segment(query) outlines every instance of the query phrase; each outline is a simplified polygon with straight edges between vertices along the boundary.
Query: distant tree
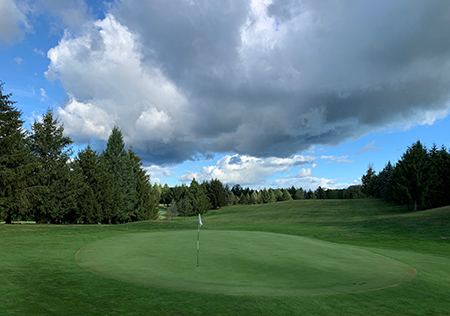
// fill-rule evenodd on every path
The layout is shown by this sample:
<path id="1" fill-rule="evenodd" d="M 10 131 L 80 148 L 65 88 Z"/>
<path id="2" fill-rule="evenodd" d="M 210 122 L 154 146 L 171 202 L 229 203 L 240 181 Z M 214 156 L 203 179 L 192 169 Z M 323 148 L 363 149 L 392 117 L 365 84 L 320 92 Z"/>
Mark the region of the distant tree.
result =
<path id="1" fill-rule="evenodd" d="M 309 199 L 317 199 L 317 197 L 314 192 L 310 189 L 309 191 L 308 189 L 307 195 Z"/>
<path id="2" fill-rule="evenodd" d="M 258 204 L 262 204 L 264 203 L 264 199 L 262 190 L 260 190 L 259 192 L 258 190 L 257 197 L 257 202 Z"/>
<path id="3" fill-rule="evenodd" d="M 345 199 L 355 199 L 364 198 L 365 196 L 365 195 L 362 190 L 362 186 L 358 185 L 353 185 L 344 190 L 343 197 Z"/>
<path id="4" fill-rule="evenodd" d="M 315 194 L 316 195 L 318 199 L 326 199 L 327 197 L 325 192 L 321 186 L 320 186 L 316 189 Z"/>
<path id="5" fill-rule="evenodd" d="M 297 200 L 301 200 L 305 199 L 304 191 L 300 188 L 295 191 L 294 199 Z"/>
<path id="6" fill-rule="evenodd" d="M 394 168 L 390 162 L 389 160 L 388 162 L 384 168 L 380 173 L 377 178 L 377 185 L 379 193 L 379 198 L 380 198 L 388 202 L 392 200 L 391 194 L 391 190 L 389 189 L 389 185 L 390 179 L 394 170 Z"/>
<path id="7" fill-rule="evenodd" d="M 440 149 L 434 144 L 429 153 L 430 161 L 429 184 L 430 182 L 428 193 L 426 197 L 426 201 L 428 205 L 436 207 L 439 206 L 450 205 L 450 155 L 444 147 Z"/>
<path id="8" fill-rule="evenodd" d="M 284 201 L 288 201 L 292 200 L 292 198 L 288 190 L 283 190 L 283 194 L 282 199 Z"/>
<path id="9" fill-rule="evenodd" d="M 410 196 L 414 206 L 414 212 L 417 211 L 418 205 L 423 203 L 426 195 L 427 195 L 430 183 L 429 181 L 430 171 L 430 160 L 426 148 L 418 141 L 406 150 L 396 167 L 399 168 L 400 175 L 399 184 L 407 193 Z"/>
<path id="10" fill-rule="evenodd" d="M 167 206 L 169 205 L 174 198 L 173 193 L 169 186 L 166 184 L 164 184 L 161 194 L 161 203 L 166 205 Z"/>
<path id="11" fill-rule="evenodd" d="M 258 195 L 256 191 L 252 191 L 251 195 L 250 196 L 250 204 L 257 204 L 258 202 Z"/>
<path id="12" fill-rule="evenodd" d="M 210 183 L 209 192 L 208 196 L 209 196 L 211 204 L 211 209 L 216 209 L 227 205 L 228 204 L 227 200 L 227 196 L 223 185 L 219 179 L 212 179 Z"/>
<path id="13" fill-rule="evenodd" d="M 273 190 L 274 198 L 275 202 L 283 201 L 283 192 L 280 188 L 276 188 L 278 189 Z"/>
<path id="14" fill-rule="evenodd" d="M 167 220 L 171 220 L 173 217 L 177 217 L 178 215 L 178 209 L 175 200 L 172 200 L 170 204 L 170 206 L 167 210 L 165 217 Z"/>
<path id="15" fill-rule="evenodd" d="M 368 196 L 373 196 L 374 192 L 373 192 L 376 179 L 376 173 L 374 169 L 372 164 L 369 164 L 368 169 L 365 175 L 362 176 L 361 180 L 363 193 L 364 193 Z"/>
<path id="16" fill-rule="evenodd" d="M 188 215 L 189 216 L 195 215 L 193 207 L 188 194 L 186 194 L 186 196 L 182 199 L 181 203 L 181 207 L 179 208 L 179 212 L 185 219 Z"/>
<path id="17" fill-rule="evenodd" d="M 204 190 L 194 178 L 191 182 L 188 191 L 189 200 L 192 206 L 193 212 L 192 216 L 193 215 L 200 214 L 202 215 L 212 208 L 208 197 L 205 191 Z"/>
<path id="18" fill-rule="evenodd" d="M 247 195 L 243 193 L 241 193 L 241 195 L 239 199 L 239 204 L 242 205 L 248 205 L 249 203 L 249 199 L 247 199 Z"/>

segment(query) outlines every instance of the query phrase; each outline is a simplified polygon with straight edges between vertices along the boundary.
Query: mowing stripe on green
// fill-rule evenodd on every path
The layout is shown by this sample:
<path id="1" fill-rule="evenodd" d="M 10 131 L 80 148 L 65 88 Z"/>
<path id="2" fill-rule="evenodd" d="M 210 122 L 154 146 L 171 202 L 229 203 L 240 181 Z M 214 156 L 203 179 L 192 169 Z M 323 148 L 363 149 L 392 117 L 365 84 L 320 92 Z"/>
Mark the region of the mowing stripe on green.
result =
<path id="1" fill-rule="evenodd" d="M 348 293 L 380 289 L 397 285 L 416 276 L 415 270 L 407 264 L 371 252 L 361 248 L 320 241 L 308 238 L 289 235 L 260 232 L 205 230 L 201 232 L 200 267 L 196 268 L 196 254 L 197 230 L 128 234 L 106 238 L 89 244 L 78 251 L 75 258 L 80 266 L 97 274 L 122 281 L 181 290 L 248 295 L 298 295 Z"/>

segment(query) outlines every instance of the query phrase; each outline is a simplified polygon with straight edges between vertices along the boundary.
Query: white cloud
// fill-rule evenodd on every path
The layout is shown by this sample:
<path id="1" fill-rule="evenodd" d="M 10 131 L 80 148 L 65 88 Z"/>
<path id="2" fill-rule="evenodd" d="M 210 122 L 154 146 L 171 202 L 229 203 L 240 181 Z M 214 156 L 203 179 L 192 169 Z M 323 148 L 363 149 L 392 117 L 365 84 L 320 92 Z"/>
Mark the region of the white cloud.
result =
<path id="1" fill-rule="evenodd" d="M 183 105 L 184 98 L 177 90 L 162 74 L 158 68 L 150 68 L 141 64 L 139 45 L 136 37 L 110 15 L 106 19 L 87 25 L 82 36 L 74 37 L 67 32 L 59 44 L 48 52 L 48 56 L 51 61 L 48 70 L 45 74 L 49 80 L 60 79 L 66 91 L 71 91 L 70 102 L 58 110 L 68 132 L 76 140 L 93 138 L 107 139 L 113 125 L 118 125 L 123 131 L 126 141 L 133 144 L 137 149 L 141 149 L 144 142 L 152 140 L 165 143 L 183 129 L 183 120 L 180 109 Z"/>
<path id="2" fill-rule="evenodd" d="M 34 53 L 42 57 L 45 57 L 46 55 L 42 50 L 35 48 L 33 50 Z"/>
<path id="3" fill-rule="evenodd" d="M 107 140 L 117 119 L 114 113 L 109 113 L 101 108 L 89 103 L 78 102 L 70 95 L 70 102 L 63 108 L 57 108 L 58 115 L 64 125 L 65 132 L 83 142 L 89 141 L 91 138 L 95 138 L 103 140 Z"/>
<path id="4" fill-rule="evenodd" d="M 247 186 L 258 187 L 264 187 L 268 178 L 277 173 L 285 172 L 302 165 L 311 164 L 316 157 L 297 155 L 290 158 L 276 158 L 272 157 L 266 158 L 259 158 L 243 155 L 227 155 L 216 162 L 216 165 L 203 167 L 200 172 L 194 172 L 188 171 L 177 180 L 184 182 L 189 182 L 195 177 L 197 181 L 210 180 L 216 178 L 220 180 L 224 183 L 235 184 L 239 184 Z"/>
<path id="5" fill-rule="evenodd" d="M 16 57 L 14 60 L 17 64 L 20 69 L 21 66 L 24 62 L 24 60 L 20 57 Z"/>
<path id="6" fill-rule="evenodd" d="M 176 173 L 171 170 L 171 168 L 166 168 L 155 165 L 150 165 L 152 166 L 143 167 L 150 176 L 151 183 L 157 183 L 164 184 L 166 179 L 174 176 L 175 174 Z"/>
<path id="7" fill-rule="evenodd" d="M 375 141 L 372 141 L 372 142 L 366 145 L 362 148 L 355 152 L 355 155 L 358 155 L 366 151 L 377 151 L 381 150 L 379 148 L 375 146 Z"/>
<path id="8" fill-rule="evenodd" d="M 297 188 L 301 188 L 305 190 L 310 190 L 314 191 L 320 186 L 325 189 L 342 189 L 348 187 L 353 184 L 345 183 L 338 183 L 336 179 L 319 178 L 311 176 L 306 176 L 308 177 L 304 177 L 285 179 L 277 179 L 268 181 L 268 187 L 288 188 L 293 186 Z"/>
<path id="9" fill-rule="evenodd" d="M 312 171 L 311 168 L 302 168 L 297 175 L 288 175 L 284 177 L 287 178 L 302 178 L 307 177 L 312 175 Z M 315 164 L 316 163 L 312 164 L 315 165 Z"/>
<path id="10" fill-rule="evenodd" d="M 319 158 L 326 160 L 329 160 L 325 163 L 335 163 L 333 162 L 342 163 L 351 163 L 354 161 L 352 160 L 347 159 L 348 157 L 348 155 L 342 156 L 331 156 L 323 155 Z"/>
<path id="11" fill-rule="evenodd" d="M 17 40 L 21 40 L 23 36 L 25 31 L 31 30 L 31 26 L 29 25 L 26 17 L 27 9 L 25 5 L 21 6 L 17 5 L 14 0 L 0 0 L 0 39 L 10 44 Z"/>
<path id="12" fill-rule="evenodd" d="M 41 97 L 40 101 L 41 99 L 41 102 L 45 102 L 48 98 L 48 97 L 45 90 L 42 88 L 40 88 Z"/>

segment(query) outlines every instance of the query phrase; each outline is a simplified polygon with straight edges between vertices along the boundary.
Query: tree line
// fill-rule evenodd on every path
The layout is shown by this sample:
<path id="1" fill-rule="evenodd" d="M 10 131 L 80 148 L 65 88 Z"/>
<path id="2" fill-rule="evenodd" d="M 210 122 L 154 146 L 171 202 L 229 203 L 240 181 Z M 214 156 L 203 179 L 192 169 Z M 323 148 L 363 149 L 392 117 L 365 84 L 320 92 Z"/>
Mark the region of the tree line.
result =
<path id="1" fill-rule="evenodd" d="M 435 143 L 429 150 L 419 141 L 410 146 L 394 166 L 389 161 L 382 170 L 377 174 L 370 164 L 367 171 L 362 177 L 362 184 L 363 190 L 366 195 L 385 200 L 385 201 L 399 205 L 405 205 L 409 211 L 410 207 L 416 212 L 419 207 L 426 208 L 450 205 L 450 154 L 444 146 L 438 148 Z"/>
<path id="2" fill-rule="evenodd" d="M 169 207 L 165 218 L 170 219 L 179 215 L 186 217 L 199 214 L 203 214 L 209 210 L 231 205 L 242 205 L 263 204 L 294 200 L 321 199 L 355 199 L 365 197 L 361 185 L 355 185 L 351 186 L 346 189 L 324 189 L 319 186 L 315 191 L 292 187 L 288 188 L 267 189 L 257 190 L 248 188 L 243 188 L 238 184 L 234 185 L 230 190 L 229 184 L 223 185 L 219 179 L 214 179 L 200 183 L 194 178 L 189 186 L 185 184 L 180 186 L 170 187 L 166 184 L 160 187 L 161 193 L 161 198 L 160 203 Z"/>
<path id="3" fill-rule="evenodd" d="M 34 122 L 29 133 L 23 126 L 21 114 L 8 94 L 3 94 L 3 84 L 0 82 L 0 220 L 9 223 L 19 220 L 33 220 L 40 223 L 89 223 L 120 223 L 157 218 L 160 198 L 160 191 L 150 183 L 150 178 L 142 167 L 141 159 L 130 147 L 126 151 L 122 134 L 118 127 L 114 127 L 108 140 L 106 150 L 99 153 L 88 146 L 71 159 L 72 150 L 70 146 L 73 142 L 70 138 L 64 135 L 64 129 L 50 109 L 44 114 L 41 121 Z"/>
<path id="4" fill-rule="evenodd" d="M 189 186 L 185 185 L 172 187 L 150 183 L 150 178 L 142 166 L 141 158 L 130 147 L 126 150 L 122 133 L 117 126 L 113 128 L 107 142 L 106 150 L 99 153 L 89 145 L 72 159 L 72 140 L 64 134 L 64 128 L 50 109 L 43 115 L 42 120 L 34 122 L 29 132 L 24 128 L 21 114 L 8 94 L 3 94 L 3 85 L 0 81 L 0 220 L 9 223 L 20 220 L 31 220 L 41 223 L 78 224 L 110 224 L 153 219 L 158 219 L 158 204 L 165 204 L 170 207 L 166 217 L 198 215 L 228 205 L 262 204 L 293 200 L 314 199 L 350 199 L 364 197 L 361 186 L 351 186 L 346 189 L 335 190 L 318 187 L 315 191 L 292 187 L 288 188 L 254 190 L 249 188 L 244 188 L 237 184 L 230 188 L 228 184 L 224 185 L 217 179 L 200 183 L 193 179 Z"/>

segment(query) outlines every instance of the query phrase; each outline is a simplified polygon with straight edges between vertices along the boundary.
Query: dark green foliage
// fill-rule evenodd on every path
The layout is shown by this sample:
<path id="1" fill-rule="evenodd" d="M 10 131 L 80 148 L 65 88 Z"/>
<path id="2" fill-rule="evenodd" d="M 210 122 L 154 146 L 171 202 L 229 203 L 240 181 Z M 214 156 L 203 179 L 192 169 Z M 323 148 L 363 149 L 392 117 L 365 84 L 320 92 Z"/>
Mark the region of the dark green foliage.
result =
<path id="1" fill-rule="evenodd" d="M 131 221 L 135 217 L 133 213 L 137 203 L 136 196 L 136 191 L 137 181 L 134 172 L 134 164 L 125 148 L 125 142 L 124 144 L 122 133 L 116 125 L 112 131 L 109 137 L 106 150 L 104 151 L 102 155 L 110 172 L 114 175 L 116 182 L 120 189 L 118 197 L 120 201 L 120 206 L 118 216 L 120 222 L 124 222 Z"/>
<path id="2" fill-rule="evenodd" d="M 283 190 L 282 201 L 288 201 L 293 200 L 288 190 Z"/>
<path id="3" fill-rule="evenodd" d="M 211 209 L 217 209 L 222 207 L 228 205 L 227 196 L 227 195 L 223 186 L 223 185 L 219 179 L 212 179 L 210 183 L 207 187 L 208 196 L 210 200 L 211 204 Z M 203 182 L 206 183 L 208 182 Z"/>
<path id="4" fill-rule="evenodd" d="M 73 204 L 73 193 L 71 190 L 68 161 L 71 150 L 69 146 L 73 143 L 71 139 L 64 135 L 64 128 L 54 116 L 52 111 L 48 110 L 44 115 L 41 122 L 34 122 L 30 139 L 30 147 L 33 154 L 39 164 L 39 169 L 37 176 L 39 185 L 43 188 L 43 192 L 39 194 L 33 206 L 34 221 L 43 222 L 61 223 L 68 209 L 68 204 Z"/>
<path id="5" fill-rule="evenodd" d="M 373 196 L 374 194 L 374 187 L 376 179 L 376 173 L 373 168 L 373 164 L 370 164 L 367 171 L 365 175 L 362 176 L 361 180 L 363 193 L 364 193 L 368 196 Z"/>
<path id="6" fill-rule="evenodd" d="M 188 192 L 189 201 L 192 207 L 192 211 L 193 215 L 201 214 L 202 215 L 211 209 L 211 204 L 209 199 L 204 189 L 203 188 L 194 178 L 191 182 Z"/>
<path id="7" fill-rule="evenodd" d="M 89 145 L 87 148 L 79 152 L 72 165 L 74 173 L 79 176 L 77 186 L 77 207 L 75 213 L 68 218 L 69 222 L 78 223 L 84 223 L 91 224 L 101 222 L 106 218 L 106 222 L 116 222 L 118 207 L 116 199 L 113 203 L 115 190 L 103 190 L 111 188 L 113 182 L 112 175 L 106 172 L 106 166 L 100 163 L 100 157 Z M 115 214 L 103 214 L 103 206 L 110 207 L 106 210 Z"/>
<path id="8" fill-rule="evenodd" d="M 135 154 L 133 150 L 130 148 L 128 153 L 132 163 L 133 163 L 133 167 L 134 179 L 136 179 L 136 187 L 134 191 L 135 193 L 134 211 L 132 212 L 131 219 L 133 221 L 147 220 L 151 219 L 153 220 L 158 218 L 158 207 L 161 195 L 157 187 L 152 187 L 150 182 L 150 178 L 142 167 L 141 158 Z"/>
<path id="9" fill-rule="evenodd" d="M 325 192 L 321 186 L 320 186 L 316 189 L 315 194 L 316 195 L 318 199 L 326 199 L 327 197 L 326 193 Z"/>
<path id="10" fill-rule="evenodd" d="M 414 211 L 417 211 L 417 206 L 424 203 L 424 199 L 428 192 L 427 192 L 430 184 L 429 180 L 430 164 L 430 160 L 426 148 L 418 141 L 407 149 L 406 153 L 402 156 L 401 160 L 397 163 L 396 168 L 399 168 L 401 176 L 397 185 L 401 187 L 411 199 L 414 206 Z"/>
<path id="11" fill-rule="evenodd" d="M 303 189 L 300 188 L 295 191 L 294 200 L 301 200 L 305 199 L 305 197 Z"/>
<path id="12" fill-rule="evenodd" d="M 435 144 L 429 151 L 418 140 L 405 152 L 394 167 L 389 161 L 384 169 L 376 176 L 370 165 L 367 174 L 363 176 L 363 186 L 366 194 L 400 205 L 406 205 L 408 210 L 413 206 L 413 210 L 417 211 L 419 207 L 441 206 L 450 204 L 450 155 L 444 147 L 438 149 Z"/>
<path id="13" fill-rule="evenodd" d="M 23 122 L 20 118 L 21 112 L 14 106 L 14 102 L 9 100 L 10 95 L 3 95 L 3 83 L 0 82 L 0 218 L 10 223 L 14 220 L 18 220 L 30 217 L 29 209 L 32 204 L 33 193 L 36 193 L 37 184 L 35 174 L 37 170 L 37 164 L 30 151 L 25 133 L 22 127 Z"/>

